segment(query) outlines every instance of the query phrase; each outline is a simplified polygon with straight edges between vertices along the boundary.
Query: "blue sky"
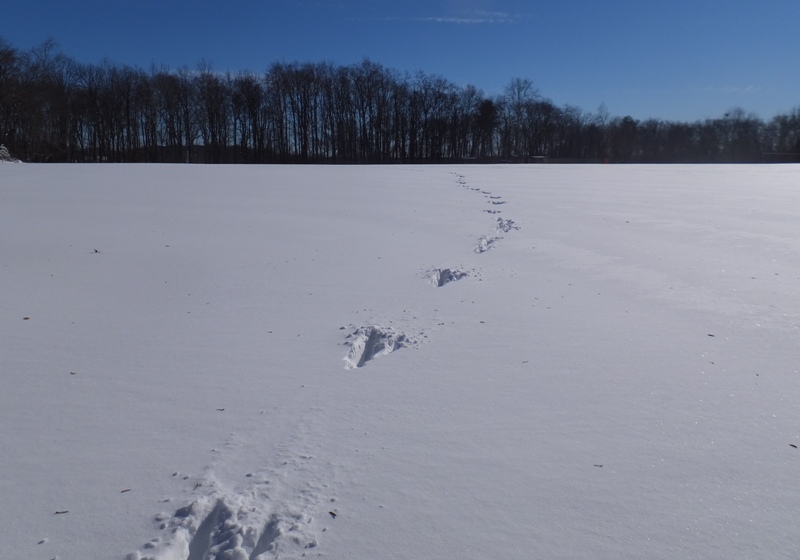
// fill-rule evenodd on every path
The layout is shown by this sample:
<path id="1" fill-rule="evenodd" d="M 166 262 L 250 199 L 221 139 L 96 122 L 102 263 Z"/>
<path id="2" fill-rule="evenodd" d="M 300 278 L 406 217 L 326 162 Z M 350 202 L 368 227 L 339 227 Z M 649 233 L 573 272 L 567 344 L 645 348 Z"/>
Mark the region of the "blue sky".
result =
<path id="1" fill-rule="evenodd" d="M 27 50 L 51 36 L 65 53 L 82 62 L 101 62 L 105 57 L 115 63 L 149 68 L 151 64 L 193 68 L 205 59 L 217 71 L 265 71 L 273 61 L 330 62 L 346 66 L 367 58 L 395 70 L 438 74 L 460 85 L 473 84 L 489 95 L 499 94 L 513 77 L 529 78 L 544 96 L 561 106 L 570 104 L 594 113 L 603 102 L 611 115 L 691 121 L 720 115 L 737 106 L 766 119 L 800 106 L 800 0 L 530 0 L 405 0 L 398 2 L 355 0 L 137 0 L 17 0 L 4 3 L 0 36 L 20 50 Z"/>

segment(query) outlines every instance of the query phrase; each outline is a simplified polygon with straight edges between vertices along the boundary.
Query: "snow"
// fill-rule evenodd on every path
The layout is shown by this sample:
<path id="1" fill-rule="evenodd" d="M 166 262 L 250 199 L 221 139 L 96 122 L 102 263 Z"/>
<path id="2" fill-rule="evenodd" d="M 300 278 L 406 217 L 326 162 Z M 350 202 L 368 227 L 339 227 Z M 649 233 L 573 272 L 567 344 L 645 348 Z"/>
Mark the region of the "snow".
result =
<path id="1" fill-rule="evenodd" d="M 795 558 L 799 557 L 800 459 L 798 354 L 800 263 L 800 166 L 287 166 L 27 165 L 0 168 L 0 346 L 3 386 L 0 396 L 0 559 L 35 558 L 205 559 L 374 558 L 649 558 Z"/>
<path id="2" fill-rule="evenodd" d="M 21 161 L 17 159 L 12 157 L 5 145 L 0 144 L 0 163 L 21 163 Z"/>

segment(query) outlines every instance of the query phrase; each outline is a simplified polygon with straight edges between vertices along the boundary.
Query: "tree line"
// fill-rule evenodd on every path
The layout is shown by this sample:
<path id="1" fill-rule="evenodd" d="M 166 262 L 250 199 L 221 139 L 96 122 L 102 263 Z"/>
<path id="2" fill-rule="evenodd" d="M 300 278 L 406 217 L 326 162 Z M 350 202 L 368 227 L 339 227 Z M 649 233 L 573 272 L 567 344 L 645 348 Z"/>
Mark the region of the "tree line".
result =
<path id="1" fill-rule="evenodd" d="M 16 158 L 32 162 L 278 163 L 527 162 L 536 161 L 694 163 L 800 161 L 800 108 L 765 121 L 736 107 L 718 118 L 687 122 L 609 116 L 603 106 L 594 114 L 572 106 L 559 106 L 542 96 L 529 79 L 513 78 L 500 95 L 488 96 L 472 85 L 459 86 L 438 75 L 401 73 L 366 59 L 355 65 L 339 66 L 329 63 L 273 63 L 266 72 L 219 73 L 203 62 L 196 70 L 153 67 L 148 70 L 110 63 L 81 64 L 60 51 L 52 40 L 22 53 L 0 38 L 0 140 Z"/>

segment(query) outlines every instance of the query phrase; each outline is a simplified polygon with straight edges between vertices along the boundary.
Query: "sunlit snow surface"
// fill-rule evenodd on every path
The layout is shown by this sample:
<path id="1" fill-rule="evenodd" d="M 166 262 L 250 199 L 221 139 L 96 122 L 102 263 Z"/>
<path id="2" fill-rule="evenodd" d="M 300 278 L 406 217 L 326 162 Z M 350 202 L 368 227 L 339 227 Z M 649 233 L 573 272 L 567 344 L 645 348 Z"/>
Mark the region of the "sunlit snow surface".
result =
<path id="1" fill-rule="evenodd" d="M 512 559 L 773 559 L 800 557 L 800 272 L 800 166 L 432 166 L 316 167 L 0 165 L 0 559 L 156 558 L 182 560 L 305 558 Z"/>

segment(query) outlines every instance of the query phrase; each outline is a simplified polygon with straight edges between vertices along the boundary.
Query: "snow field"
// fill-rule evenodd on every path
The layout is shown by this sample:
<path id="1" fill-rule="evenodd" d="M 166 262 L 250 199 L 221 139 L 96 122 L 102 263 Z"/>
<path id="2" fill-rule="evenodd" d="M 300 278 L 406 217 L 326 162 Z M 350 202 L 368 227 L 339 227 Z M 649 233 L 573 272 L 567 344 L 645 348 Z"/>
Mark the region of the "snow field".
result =
<path id="1" fill-rule="evenodd" d="M 798 553 L 798 325 L 800 170 L 797 166 L 451 166 L 328 167 L 70 166 L 0 166 L 3 391 L 0 402 L 0 493 L 6 506 L 0 524 L 0 558 L 250 559 L 291 558 L 795 558 Z"/>

